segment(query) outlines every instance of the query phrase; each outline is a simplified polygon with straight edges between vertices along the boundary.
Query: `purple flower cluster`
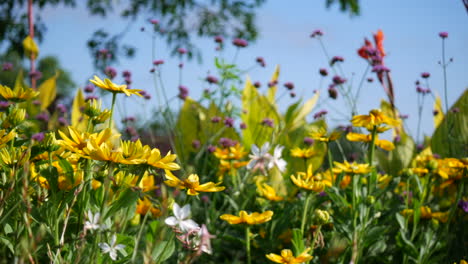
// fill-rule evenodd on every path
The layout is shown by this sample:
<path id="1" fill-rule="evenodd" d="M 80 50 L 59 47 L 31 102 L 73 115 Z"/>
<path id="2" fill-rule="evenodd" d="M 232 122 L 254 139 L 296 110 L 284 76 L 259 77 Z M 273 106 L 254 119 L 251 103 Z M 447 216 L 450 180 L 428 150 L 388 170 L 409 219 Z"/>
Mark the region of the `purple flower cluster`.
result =
<path id="1" fill-rule="evenodd" d="M 318 119 L 321 118 L 329 112 L 326 110 L 322 110 L 314 114 L 314 119 Z"/>
<path id="2" fill-rule="evenodd" d="M 313 139 L 309 137 L 305 137 L 303 141 L 304 143 L 305 144 L 309 146 L 310 146 L 314 143 L 314 139 Z"/>
<path id="3" fill-rule="evenodd" d="M 181 85 L 177 88 L 179 89 L 179 93 L 178 97 L 183 100 L 185 100 L 187 97 L 189 93 L 189 91 L 187 87 L 183 85 Z"/>
<path id="4" fill-rule="evenodd" d="M 223 138 L 225 137 L 221 138 L 220 138 L 219 142 L 218 142 L 221 146 L 225 148 L 232 147 L 238 144 L 238 142 L 229 138 Z"/>
<path id="5" fill-rule="evenodd" d="M 328 73 L 327 69 L 323 68 L 319 69 L 319 71 L 320 75 L 324 77 L 328 75 Z"/>
<path id="6" fill-rule="evenodd" d="M 294 84 L 291 82 L 286 82 L 285 84 L 284 82 L 284 87 L 285 87 L 289 90 L 293 90 L 294 88 Z"/>
<path id="7" fill-rule="evenodd" d="M 84 88 L 85 93 L 93 93 L 95 89 L 95 86 L 91 84 L 87 84 Z"/>
<path id="8" fill-rule="evenodd" d="M 44 140 L 45 136 L 44 132 L 41 132 L 37 133 L 33 135 L 32 135 L 31 139 L 36 141 L 40 142 Z"/>
<path id="9" fill-rule="evenodd" d="M 209 83 L 212 84 L 217 84 L 219 82 L 217 77 L 210 75 L 208 75 L 205 80 Z"/>
<path id="10" fill-rule="evenodd" d="M 338 95 L 338 90 L 334 87 L 336 86 L 332 84 L 332 85 L 329 86 L 328 91 L 329 97 L 333 99 L 337 99 Z"/>
<path id="11" fill-rule="evenodd" d="M 226 117 L 224 120 L 224 125 L 227 127 L 232 128 L 234 125 L 234 119 L 230 117 Z"/>
<path id="12" fill-rule="evenodd" d="M 232 42 L 233 45 L 239 48 L 247 47 L 248 45 L 248 44 L 247 40 L 239 38 L 235 38 Z"/>
<path id="13" fill-rule="evenodd" d="M 117 74 L 117 72 L 115 68 L 108 66 L 107 66 L 104 71 L 105 74 L 111 79 L 115 78 Z"/>
<path id="14" fill-rule="evenodd" d="M 340 85 L 346 82 L 346 79 L 341 77 L 337 75 L 332 78 L 334 79 L 332 79 L 334 84 L 336 85 Z"/>
<path id="15" fill-rule="evenodd" d="M 6 62 L 2 64 L 2 70 L 5 71 L 9 71 L 13 70 L 13 64 L 10 62 Z"/>
<path id="16" fill-rule="evenodd" d="M 315 30 L 311 33 L 310 37 L 315 38 L 315 37 L 319 37 L 323 36 L 323 32 L 320 30 Z"/>
<path id="17" fill-rule="evenodd" d="M 261 122 L 262 125 L 273 128 L 274 127 L 274 123 L 273 119 L 269 118 L 264 118 Z"/>
<path id="18" fill-rule="evenodd" d="M 331 59 L 330 64 L 332 67 L 335 63 L 339 62 L 343 62 L 344 60 L 344 58 L 340 56 L 335 56 Z"/>
<path id="19" fill-rule="evenodd" d="M 431 93 L 431 90 L 429 88 L 425 89 L 419 86 L 417 86 L 416 89 L 417 93 L 424 95 Z"/>
<path id="20" fill-rule="evenodd" d="M 256 61 L 261 67 L 265 67 L 266 65 L 265 61 L 263 57 L 258 57 L 257 56 Z"/>

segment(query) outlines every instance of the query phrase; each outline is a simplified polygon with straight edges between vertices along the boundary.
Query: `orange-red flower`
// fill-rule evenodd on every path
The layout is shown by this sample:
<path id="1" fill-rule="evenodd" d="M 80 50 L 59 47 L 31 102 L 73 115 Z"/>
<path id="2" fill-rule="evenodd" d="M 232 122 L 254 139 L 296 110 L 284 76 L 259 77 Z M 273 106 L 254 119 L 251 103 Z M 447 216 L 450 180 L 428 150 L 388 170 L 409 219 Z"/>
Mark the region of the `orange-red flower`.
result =
<path id="1" fill-rule="evenodd" d="M 383 31 L 379 29 L 375 35 L 374 33 L 374 40 L 378 50 L 379 50 L 381 56 L 384 57 L 386 54 L 384 50 L 383 45 L 384 36 Z"/>

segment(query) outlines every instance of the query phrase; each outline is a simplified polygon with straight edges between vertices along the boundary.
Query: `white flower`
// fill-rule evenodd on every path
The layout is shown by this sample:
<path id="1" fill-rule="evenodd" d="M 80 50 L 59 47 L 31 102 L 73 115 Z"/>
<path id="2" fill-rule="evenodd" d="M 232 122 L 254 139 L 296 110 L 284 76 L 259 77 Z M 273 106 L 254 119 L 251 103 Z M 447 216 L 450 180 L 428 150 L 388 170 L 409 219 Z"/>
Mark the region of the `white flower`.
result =
<path id="1" fill-rule="evenodd" d="M 191 217 L 190 216 L 190 205 L 188 204 L 186 205 L 181 208 L 180 207 L 177 203 L 174 203 L 173 208 L 173 210 L 174 216 L 169 217 L 165 219 L 165 223 L 170 226 L 174 227 L 178 226 L 182 232 L 186 232 L 190 230 L 197 229 L 199 228 L 198 224 L 192 220 L 187 218 Z"/>
<path id="2" fill-rule="evenodd" d="M 255 144 L 252 144 L 251 148 L 252 154 L 248 156 L 252 159 L 250 161 L 247 165 L 247 169 L 255 171 L 259 169 L 265 174 L 266 174 L 265 167 L 270 161 L 272 157 L 271 154 L 268 153 L 270 149 L 270 145 L 269 142 L 267 142 L 263 144 L 263 145 L 260 150 Z"/>
<path id="3" fill-rule="evenodd" d="M 103 254 L 109 253 L 111 259 L 115 261 L 117 258 L 117 250 L 123 250 L 125 247 L 125 245 L 119 244 L 115 245 L 116 241 L 116 235 L 114 234 L 111 239 L 110 244 L 104 243 L 100 243 L 98 244 L 101 249 Z"/>
<path id="4" fill-rule="evenodd" d="M 273 166 L 276 166 L 282 173 L 286 169 L 286 165 L 287 165 L 286 161 L 281 158 L 282 154 L 282 150 L 284 149 L 284 146 L 277 145 L 274 150 L 274 154 L 269 163 L 268 166 L 269 169 L 273 168 Z"/>
<path id="5" fill-rule="evenodd" d="M 91 210 L 88 210 L 87 215 L 88 221 L 85 222 L 84 229 L 87 230 L 91 230 L 104 229 L 107 227 L 104 225 L 99 225 L 100 215 L 100 214 L 98 211 L 94 216 Z"/>

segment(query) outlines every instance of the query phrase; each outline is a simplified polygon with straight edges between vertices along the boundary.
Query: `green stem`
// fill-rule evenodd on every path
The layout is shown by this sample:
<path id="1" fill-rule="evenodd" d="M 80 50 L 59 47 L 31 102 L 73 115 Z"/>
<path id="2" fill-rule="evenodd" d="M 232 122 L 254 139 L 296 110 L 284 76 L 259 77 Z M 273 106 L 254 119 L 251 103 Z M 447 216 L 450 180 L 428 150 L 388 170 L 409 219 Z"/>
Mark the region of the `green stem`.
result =
<path id="1" fill-rule="evenodd" d="M 357 205 L 357 199 L 356 194 L 358 187 L 358 183 L 359 179 L 358 176 L 354 175 L 352 177 L 353 182 L 352 197 L 353 220 L 353 229 L 352 250 L 352 261 L 353 263 L 357 263 L 359 257 L 359 253 L 358 236 L 357 223 L 358 211 L 356 207 Z"/>
<path id="2" fill-rule="evenodd" d="M 304 230 L 306 223 L 306 218 L 310 201 L 312 197 L 312 194 L 308 194 L 308 195 L 305 202 L 303 213 L 301 225 L 301 233 L 304 237 Z"/>
<path id="3" fill-rule="evenodd" d="M 245 231 L 246 247 L 247 260 L 247 264 L 251 264 L 251 260 L 250 247 L 250 228 L 247 224 Z"/>
<path id="4" fill-rule="evenodd" d="M 442 38 L 442 67 L 443 71 L 444 87 L 444 91 L 445 111 L 445 120 L 444 125 L 445 123 L 447 142 L 448 146 L 449 154 L 452 154 L 452 150 L 451 146 L 450 135 L 448 119 L 449 110 L 448 99 L 447 77 L 446 68 L 447 66 L 445 56 L 445 40 L 446 39 Z"/>
<path id="5" fill-rule="evenodd" d="M 113 93 L 111 109 L 110 115 L 109 124 L 108 128 L 110 129 L 112 128 L 113 116 L 114 109 L 116 98 L 117 93 Z"/>
<path id="6" fill-rule="evenodd" d="M 377 130 L 377 126 L 374 126 L 372 131 L 371 138 L 372 136 L 371 143 L 369 151 L 369 163 L 371 167 L 373 164 L 374 155 L 375 145 Z"/>
<path id="7" fill-rule="evenodd" d="M 330 176 L 332 180 L 332 186 L 335 186 L 335 181 L 333 171 L 333 161 L 332 154 L 330 148 L 330 142 L 327 142 L 327 151 L 329 167 L 330 172 Z"/>
<path id="8" fill-rule="evenodd" d="M 140 229 L 138 233 L 137 238 L 135 240 L 135 247 L 132 256 L 131 263 L 135 263 L 135 260 L 137 255 L 138 249 L 138 245 L 141 238 L 142 232 L 145 226 L 146 221 L 150 212 L 148 211 L 145 215 L 145 216 L 142 223 L 141 224 Z"/>

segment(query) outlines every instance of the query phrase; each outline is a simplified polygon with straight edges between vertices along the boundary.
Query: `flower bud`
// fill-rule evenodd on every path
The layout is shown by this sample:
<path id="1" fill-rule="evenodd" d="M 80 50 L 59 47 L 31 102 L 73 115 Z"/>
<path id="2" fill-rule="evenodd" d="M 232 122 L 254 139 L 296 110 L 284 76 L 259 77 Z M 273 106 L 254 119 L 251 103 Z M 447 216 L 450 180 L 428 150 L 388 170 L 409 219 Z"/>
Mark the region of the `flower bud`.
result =
<path id="1" fill-rule="evenodd" d="M 330 216 L 328 212 L 324 210 L 316 209 L 314 213 L 314 216 L 318 224 L 322 225 L 328 223 Z"/>

